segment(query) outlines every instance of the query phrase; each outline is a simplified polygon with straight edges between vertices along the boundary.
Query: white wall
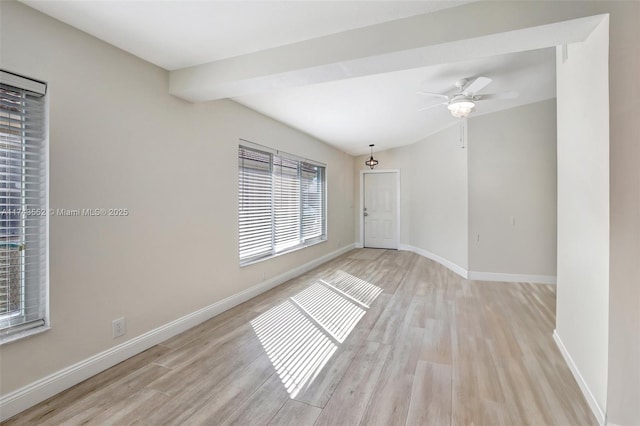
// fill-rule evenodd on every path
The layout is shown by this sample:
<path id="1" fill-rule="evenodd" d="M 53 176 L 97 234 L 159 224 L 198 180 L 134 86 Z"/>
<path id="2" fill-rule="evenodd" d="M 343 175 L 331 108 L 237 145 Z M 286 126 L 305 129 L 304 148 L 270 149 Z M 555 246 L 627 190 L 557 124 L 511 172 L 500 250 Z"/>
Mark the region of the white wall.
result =
<path id="1" fill-rule="evenodd" d="M 568 45 L 568 58 L 563 57 L 563 47 L 557 48 L 558 168 L 558 212 L 557 305 L 556 332 L 602 414 L 606 410 L 607 394 L 609 289 L 609 92 L 608 58 L 609 28 L 608 19 L 598 26 L 585 42 Z"/>
<path id="2" fill-rule="evenodd" d="M 169 95 L 167 72 L 16 2 L 1 1 L 1 68 L 49 82 L 50 100 L 50 204 L 52 208 L 129 208 L 129 217 L 52 217 L 50 224 L 50 261 L 51 331 L 0 347 L 2 396 L 111 347 L 299 266 L 354 243 L 353 204 L 354 197 L 353 158 L 319 141 L 229 101 L 192 105 Z M 243 268 L 238 267 L 237 232 L 237 138 L 244 138 L 326 163 L 328 176 L 328 242 Z M 111 339 L 111 321 L 121 316 L 127 317 L 127 334 L 124 339 Z"/>
<path id="3" fill-rule="evenodd" d="M 416 248 L 434 256 L 459 272 L 485 273 L 536 276 L 554 279 L 556 271 L 556 153 L 555 100 L 549 100 L 512 109 L 468 118 L 467 148 L 461 149 L 460 126 L 455 125 L 411 145 L 375 153 L 375 157 L 380 161 L 379 168 L 397 168 L 401 170 L 401 245 Z M 356 170 L 366 169 L 364 156 L 356 159 Z M 515 228 L 511 224 L 511 215 L 515 218 Z M 355 221 L 361 220 L 358 213 Z M 481 234 L 480 243 L 476 237 Z"/>
<path id="4" fill-rule="evenodd" d="M 609 31 L 609 59 L 610 165 L 610 213 L 609 294 L 607 415 L 610 422 L 619 425 L 640 424 L 640 332 L 640 127 L 640 33 L 637 28 L 640 17 L 640 1 L 606 4 L 607 11 L 611 13 Z"/>
<path id="5" fill-rule="evenodd" d="M 556 113 L 555 98 L 491 114 L 473 117 L 469 123 L 469 269 L 476 272 L 549 276 L 554 279 L 556 272 Z"/>
<path id="6" fill-rule="evenodd" d="M 468 218 L 467 149 L 460 146 L 460 126 L 454 125 L 420 142 L 407 147 L 413 179 L 409 182 L 411 195 L 410 218 L 412 226 L 408 241 L 410 245 L 427 251 L 448 260 L 464 269 L 468 269 Z"/>
<path id="7" fill-rule="evenodd" d="M 413 144 L 395 149 L 374 153 L 374 157 L 380 161 L 378 169 L 401 169 L 401 246 L 410 246 L 444 259 L 462 269 L 467 269 L 468 210 L 467 205 L 467 149 L 462 149 L 459 139 L 459 127 L 455 125 Z M 366 169 L 364 162 L 368 156 L 356 158 L 356 171 Z M 355 220 L 359 223 L 360 217 L 358 213 Z"/>

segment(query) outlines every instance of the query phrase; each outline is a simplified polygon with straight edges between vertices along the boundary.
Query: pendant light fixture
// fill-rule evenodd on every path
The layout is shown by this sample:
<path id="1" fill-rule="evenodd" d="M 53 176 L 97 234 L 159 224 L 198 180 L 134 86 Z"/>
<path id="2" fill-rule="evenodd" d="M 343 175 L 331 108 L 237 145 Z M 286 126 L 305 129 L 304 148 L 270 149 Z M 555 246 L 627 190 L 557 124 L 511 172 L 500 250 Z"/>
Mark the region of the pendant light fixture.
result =
<path id="1" fill-rule="evenodd" d="M 374 159 L 373 154 L 373 150 L 374 144 L 370 144 L 371 154 L 369 159 L 365 161 L 365 165 L 370 167 L 370 169 L 373 169 L 378 165 L 379 161 Z"/>

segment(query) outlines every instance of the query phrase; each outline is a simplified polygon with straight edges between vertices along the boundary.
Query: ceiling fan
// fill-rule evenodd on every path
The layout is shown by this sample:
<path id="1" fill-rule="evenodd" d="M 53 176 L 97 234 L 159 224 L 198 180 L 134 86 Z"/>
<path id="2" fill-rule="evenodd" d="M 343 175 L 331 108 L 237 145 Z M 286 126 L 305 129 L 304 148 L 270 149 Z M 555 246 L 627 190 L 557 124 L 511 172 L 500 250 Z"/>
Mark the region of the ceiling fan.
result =
<path id="1" fill-rule="evenodd" d="M 489 78 L 481 76 L 474 79 L 463 79 L 459 80 L 454 84 L 457 89 L 455 93 L 450 95 L 423 91 L 416 92 L 419 94 L 446 99 L 446 101 L 420 109 L 419 111 L 425 111 L 445 104 L 453 116 L 463 118 L 468 116 L 475 108 L 476 102 L 480 101 L 500 99 L 512 99 L 517 97 L 517 92 L 507 92 L 499 94 L 477 94 L 493 81 Z"/>

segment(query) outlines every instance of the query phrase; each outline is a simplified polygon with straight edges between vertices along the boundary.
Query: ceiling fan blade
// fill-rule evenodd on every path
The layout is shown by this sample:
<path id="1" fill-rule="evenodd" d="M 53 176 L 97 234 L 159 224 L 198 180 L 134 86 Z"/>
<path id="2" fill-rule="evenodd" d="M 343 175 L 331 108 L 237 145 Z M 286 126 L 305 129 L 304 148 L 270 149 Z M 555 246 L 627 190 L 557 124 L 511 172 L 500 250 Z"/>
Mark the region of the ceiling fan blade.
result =
<path id="1" fill-rule="evenodd" d="M 427 107 L 419 109 L 418 111 L 424 111 L 432 109 L 439 106 L 446 105 L 449 103 L 447 102 L 442 102 L 444 103 L 440 103 L 432 105 L 431 105 Z"/>
<path id="2" fill-rule="evenodd" d="M 465 94 L 475 94 L 483 89 L 492 82 L 492 79 L 486 77 L 480 76 L 475 79 L 466 85 L 461 91 Z"/>
<path id="3" fill-rule="evenodd" d="M 476 95 L 480 101 L 487 100 L 513 99 L 517 98 L 519 94 L 515 91 L 509 91 L 511 92 L 507 92 L 495 94 L 488 94 Z"/>
<path id="4" fill-rule="evenodd" d="M 438 97 L 449 100 L 449 96 L 443 94 L 430 92 L 422 91 L 418 91 L 417 94 Z"/>

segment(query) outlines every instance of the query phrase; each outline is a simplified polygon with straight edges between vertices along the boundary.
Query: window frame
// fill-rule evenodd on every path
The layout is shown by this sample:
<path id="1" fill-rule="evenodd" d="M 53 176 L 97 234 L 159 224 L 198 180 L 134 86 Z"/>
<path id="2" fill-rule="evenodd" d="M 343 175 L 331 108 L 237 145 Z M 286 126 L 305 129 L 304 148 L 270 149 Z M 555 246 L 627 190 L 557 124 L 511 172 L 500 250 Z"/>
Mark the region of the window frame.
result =
<path id="1" fill-rule="evenodd" d="M 49 149 L 48 121 L 49 101 L 46 83 L 4 70 L 0 68 L 0 82 L 5 90 L 21 93 L 26 106 L 29 98 L 41 98 L 40 104 L 42 108 L 41 115 L 39 109 L 34 116 L 25 115 L 26 120 L 32 121 L 36 119 L 42 133 L 41 137 L 34 139 L 26 134 L 30 130 L 23 130 L 21 141 L 23 155 L 20 212 L 20 227 L 23 233 L 26 229 L 36 229 L 36 234 L 29 233 L 22 236 L 20 244 L 21 293 L 20 312 L 3 315 L 0 322 L 0 346 L 50 329 L 49 308 Z M 27 156 L 37 152 L 38 168 L 34 168 L 34 160 L 27 160 Z M 30 191 L 36 191 L 41 194 L 36 197 L 26 194 Z M 27 170 L 36 170 L 35 174 Z M 25 108 L 23 114 L 30 110 Z M 35 260 L 27 259 L 35 256 Z M 38 300 L 35 304 L 30 300 Z"/>
<path id="2" fill-rule="evenodd" d="M 325 164 L 273 149 L 240 138 L 237 151 L 238 167 L 238 253 L 239 265 L 243 267 L 289 253 L 327 241 L 327 225 L 328 221 L 327 214 L 327 173 Z M 241 231 L 242 219 L 242 205 L 244 201 L 242 197 L 243 185 L 241 181 L 242 177 L 245 172 L 241 163 L 243 149 L 255 152 L 261 155 L 268 156 L 269 160 L 268 170 L 271 182 L 270 190 L 271 198 L 270 220 L 271 226 L 271 240 L 269 249 L 251 256 L 241 257 L 242 239 Z M 298 208 L 298 243 L 282 249 L 276 249 L 275 221 L 276 217 L 276 204 L 275 197 L 277 173 L 274 158 L 282 158 L 289 162 L 297 162 Z M 305 206 L 303 193 L 302 164 L 316 168 L 321 180 L 320 221 L 320 235 L 304 239 L 305 231 L 304 224 L 305 220 L 304 211 Z"/>

